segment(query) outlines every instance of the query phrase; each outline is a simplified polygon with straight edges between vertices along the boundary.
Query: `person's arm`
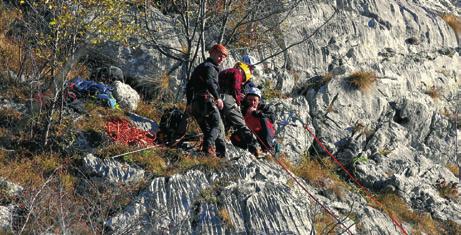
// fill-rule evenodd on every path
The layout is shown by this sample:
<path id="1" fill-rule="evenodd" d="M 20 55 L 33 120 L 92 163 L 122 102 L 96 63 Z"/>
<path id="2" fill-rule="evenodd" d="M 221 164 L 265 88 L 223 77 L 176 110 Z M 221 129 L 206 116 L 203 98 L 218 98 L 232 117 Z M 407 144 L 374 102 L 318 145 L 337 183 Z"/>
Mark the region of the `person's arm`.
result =
<path id="1" fill-rule="evenodd" d="M 213 97 L 216 100 L 220 98 L 219 95 L 218 75 L 218 73 L 213 67 L 209 66 L 207 66 L 205 70 L 204 77 L 206 80 L 207 89 L 209 92 Z"/>
<path id="2" fill-rule="evenodd" d="M 219 95 L 219 94 L 218 71 L 214 68 L 209 66 L 208 65 L 205 71 L 205 75 L 207 87 L 207 89 L 211 95 L 212 95 L 217 106 L 220 111 L 223 107 L 223 102 Z"/>
<path id="3" fill-rule="evenodd" d="M 233 74 L 234 79 L 233 82 L 233 86 L 235 98 L 237 105 L 239 106 L 241 105 L 242 97 L 242 93 L 241 88 L 242 90 L 242 84 L 243 78 L 240 71 L 238 70 L 236 70 Z"/>

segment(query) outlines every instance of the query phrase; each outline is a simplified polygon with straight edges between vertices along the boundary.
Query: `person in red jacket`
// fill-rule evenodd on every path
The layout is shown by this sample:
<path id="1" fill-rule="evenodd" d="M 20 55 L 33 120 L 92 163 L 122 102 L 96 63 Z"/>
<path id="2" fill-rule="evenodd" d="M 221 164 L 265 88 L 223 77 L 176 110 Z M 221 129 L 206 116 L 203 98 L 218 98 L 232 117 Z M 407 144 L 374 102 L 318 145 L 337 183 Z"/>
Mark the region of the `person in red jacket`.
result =
<path id="1" fill-rule="evenodd" d="M 260 145 L 263 151 L 274 150 L 276 144 L 275 139 L 275 130 L 274 126 L 275 118 L 274 112 L 272 111 L 270 106 L 262 103 L 261 102 L 262 95 L 260 89 L 253 87 L 248 90 L 244 99 L 241 106 L 242 112 L 244 116 L 245 122 L 249 129 L 255 134 Z"/>
<path id="2" fill-rule="evenodd" d="M 242 90 L 242 86 L 245 82 L 249 81 L 252 76 L 250 66 L 239 61 L 234 67 L 222 71 L 219 75 L 219 86 L 224 106 L 221 112 L 225 126 L 228 127 L 232 127 L 239 135 L 242 139 L 242 143 L 246 143 L 242 147 L 249 150 L 253 155 L 258 156 L 257 142 L 253 135 L 246 125 L 240 109 L 241 102 L 243 98 Z"/>

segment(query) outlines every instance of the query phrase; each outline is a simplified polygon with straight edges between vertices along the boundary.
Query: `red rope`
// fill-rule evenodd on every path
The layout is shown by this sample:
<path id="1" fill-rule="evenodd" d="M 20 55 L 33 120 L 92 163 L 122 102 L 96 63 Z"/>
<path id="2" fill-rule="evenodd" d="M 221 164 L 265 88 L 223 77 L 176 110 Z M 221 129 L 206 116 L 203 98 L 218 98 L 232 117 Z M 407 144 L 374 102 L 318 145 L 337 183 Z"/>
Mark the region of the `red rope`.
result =
<path id="1" fill-rule="evenodd" d="M 293 174 L 275 155 L 274 149 L 266 145 L 258 135 L 250 128 L 249 128 L 260 142 L 265 146 L 267 150 L 273 157 L 276 161 L 290 176 L 308 195 L 312 199 L 318 204 L 331 216 L 343 227 L 344 227 L 346 231 L 350 234 L 352 234 L 348 227 L 326 206 L 321 203 L 315 196 L 308 191 L 306 187 L 303 186 Z"/>
<path id="2" fill-rule="evenodd" d="M 359 182 L 357 178 L 353 176 L 339 160 L 331 154 L 328 150 L 321 142 L 315 134 L 309 129 L 307 125 L 304 125 L 305 129 L 312 135 L 314 139 L 325 152 L 333 159 L 335 163 L 341 167 L 354 182 L 357 186 L 365 192 L 369 199 L 375 203 L 375 204 L 384 209 L 384 206 L 370 193 L 368 189 Z M 389 216 L 392 221 L 400 230 L 403 234 L 408 235 L 408 234 L 401 224 L 392 214 L 388 213 Z"/>
<path id="3" fill-rule="evenodd" d="M 123 119 L 113 119 L 115 120 L 108 121 L 105 126 L 107 134 L 110 136 L 113 141 L 121 143 L 128 145 L 132 145 L 145 146 L 154 144 L 156 139 L 156 135 L 148 131 L 141 130 L 133 126 L 131 122 L 127 120 Z"/>
<path id="4" fill-rule="evenodd" d="M 307 193 L 309 197 L 310 197 L 318 204 L 331 216 L 341 225 L 342 225 L 349 234 L 352 234 L 347 226 L 335 215 L 333 213 L 329 208 L 324 205 L 314 196 L 302 185 L 288 168 L 278 159 L 274 157 L 275 158 L 277 163 L 284 169 L 299 186 Z"/>

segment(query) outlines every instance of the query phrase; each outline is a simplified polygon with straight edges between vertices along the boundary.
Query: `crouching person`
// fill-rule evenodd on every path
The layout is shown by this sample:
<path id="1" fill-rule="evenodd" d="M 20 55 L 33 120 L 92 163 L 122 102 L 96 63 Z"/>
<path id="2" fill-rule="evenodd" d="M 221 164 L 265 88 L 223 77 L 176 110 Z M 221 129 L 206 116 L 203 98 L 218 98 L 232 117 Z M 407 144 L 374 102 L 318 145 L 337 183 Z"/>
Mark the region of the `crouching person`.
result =
<path id="1" fill-rule="evenodd" d="M 219 110 L 223 108 L 223 102 L 219 94 L 218 74 L 220 70 L 219 66 L 226 58 L 228 54 L 228 50 L 221 44 L 215 44 L 209 52 L 211 56 L 206 61 L 198 65 L 194 70 L 186 86 L 187 108 L 187 112 L 192 114 L 204 135 L 202 146 L 202 151 L 207 154 L 213 156 L 215 153 L 217 157 L 225 157 L 226 152 L 224 136 L 224 129 Z M 213 148 L 215 145 L 215 151 Z"/>
<path id="2" fill-rule="evenodd" d="M 251 132 L 246 125 L 242 114 L 240 108 L 241 101 L 243 97 L 242 94 L 242 86 L 245 82 L 249 81 L 252 76 L 249 65 L 240 62 L 235 65 L 235 67 L 224 70 L 219 74 L 219 85 L 224 106 L 221 112 L 224 122 L 227 127 L 232 127 L 238 135 L 242 144 L 236 146 L 246 149 L 257 157 L 259 154 L 256 141 Z"/>
<path id="3" fill-rule="evenodd" d="M 251 87 L 247 92 L 241 106 L 242 112 L 244 116 L 245 122 L 248 127 L 257 137 L 257 139 L 261 147 L 264 152 L 269 151 L 276 150 L 275 133 L 275 129 L 273 125 L 275 121 L 275 116 L 269 105 L 266 105 L 261 102 L 262 95 L 260 90 L 255 87 Z"/>

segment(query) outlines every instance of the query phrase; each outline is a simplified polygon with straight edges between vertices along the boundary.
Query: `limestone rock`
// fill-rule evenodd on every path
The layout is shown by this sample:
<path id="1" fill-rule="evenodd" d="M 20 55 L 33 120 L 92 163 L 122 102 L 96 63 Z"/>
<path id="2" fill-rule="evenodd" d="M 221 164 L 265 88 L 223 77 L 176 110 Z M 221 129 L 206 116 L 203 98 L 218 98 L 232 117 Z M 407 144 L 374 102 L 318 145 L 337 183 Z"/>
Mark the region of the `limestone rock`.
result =
<path id="1" fill-rule="evenodd" d="M 13 207 L 11 206 L 7 207 L 3 206 L 0 206 L 0 233 L 4 233 L 3 232 L 7 233 L 12 231 L 12 225 Z"/>
<path id="2" fill-rule="evenodd" d="M 96 157 L 89 153 L 83 160 L 83 165 L 82 167 L 85 173 L 94 178 L 96 178 L 112 183 L 127 183 L 136 182 L 142 180 L 144 176 L 144 170 L 132 167 L 127 164 L 123 164 L 113 160 L 107 159 L 101 159 Z"/>
<path id="3" fill-rule="evenodd" d="M 137 92 L 137 91 L 130 87 L 129 85 L 119 81 L 115 81 L 113 84 L 114 89 L 113 94 L 114 92 L 114 96 L 121 107 L 123 109 L 125 109 L 129 111 L 135 111 L 137 107 L 140 100 L 140 96 Z"/>

